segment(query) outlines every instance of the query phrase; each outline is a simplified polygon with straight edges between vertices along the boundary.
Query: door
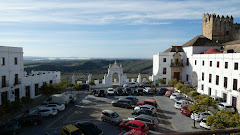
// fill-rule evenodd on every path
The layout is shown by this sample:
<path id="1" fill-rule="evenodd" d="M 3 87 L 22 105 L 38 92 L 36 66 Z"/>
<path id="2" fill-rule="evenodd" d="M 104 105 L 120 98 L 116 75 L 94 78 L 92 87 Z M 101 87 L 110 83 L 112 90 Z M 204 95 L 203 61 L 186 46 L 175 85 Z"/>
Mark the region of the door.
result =
<path id="1" fill-rule="evenodd" d="M 237 100 L 237 98 L 233 96 L 232 97 L 232 105 L 235 109 L 236 108 Z"/>
<path id="2" fill-rule="evenodd" d="M 21 99 L 19 98 L 20 96 L 19 97 L 20 92 L 19 94 L 19 88 L 15 89 L 15 101 Z"/>
<path id="3" fill-rule="evenodd" d="M 6 91 L 7 92 L 2 92 L 1 95 L 1 103 L 3 104 L 7 102 L 8 100 L 8 92 Z"/>
<path id="4" fill-rule="evenodd" d="M 209 88 L 208 91 L 208 95 L 211 96 L 211 88 Z"/>
<path id="5" fill-rule="evenodd" d="M 26 97 L 30 97 L 30 86 L 26 86 L 25 88 L 26 92 Z"/>
<path id="6" fill-rule="evenodd" d="M 177 78 L 175 79 L 180 80 L 180 72 L 174 72 L 174 79 Z"/>
<path id="7" fill-rule="evenodd" d="M 227 100 L 227 94 L 225 93 L 223 93 L 223 99 L 225 103 Z"/>

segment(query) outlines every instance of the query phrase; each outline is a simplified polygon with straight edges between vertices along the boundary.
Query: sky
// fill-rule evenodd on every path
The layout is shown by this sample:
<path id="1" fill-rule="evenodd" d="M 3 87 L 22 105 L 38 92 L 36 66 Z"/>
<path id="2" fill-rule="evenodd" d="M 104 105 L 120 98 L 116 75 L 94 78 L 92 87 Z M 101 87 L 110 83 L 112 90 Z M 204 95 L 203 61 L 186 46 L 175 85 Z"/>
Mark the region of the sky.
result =
<path id="1" fill-rule="evenodd" d="M 240 0 L 148 0 L 0 0 L 0 46 L 6 46 L 23 47 L 24 56 L 57 57 L 103 58 L 152 58 L 153 55 L 163 51 L 172 46 L 182 45 L 196 36 L 202 33 L 202 19 L 203 13 L 215 13 L 218 15 L 233 15 L 234 21 L 240 23 L 240 12 L 239 8 L 240 4 Z"/>

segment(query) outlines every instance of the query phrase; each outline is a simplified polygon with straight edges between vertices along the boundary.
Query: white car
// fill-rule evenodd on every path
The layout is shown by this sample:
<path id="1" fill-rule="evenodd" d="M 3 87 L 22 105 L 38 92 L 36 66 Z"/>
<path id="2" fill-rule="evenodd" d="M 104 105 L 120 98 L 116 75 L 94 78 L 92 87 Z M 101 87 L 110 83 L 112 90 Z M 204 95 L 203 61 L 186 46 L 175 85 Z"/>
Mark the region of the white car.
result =
<path id="1" fill-rule="evenodd" d="M 206 119 L 203 119 L 200 123 L 200 127 L 204 127 L 203 128 L 211 130 L 211 126 L 208 126 L 206 123 Z"/>
<path id="2" fill-rule="evenodd" d="M 145 92 L 143 93 L 152 94 L 154 93 L 152 88 L 148 87 L 145 87 L 143 91 Z"/>
<path id="3" fill-rule="evenodd" d="M 114 95 L 114 93 L 115 93 L 113 88 L 108 88 L 107 90 L 107 94 L 110 95 Z"/>
<path id="4" fill-rule="evenodd" d="M 222 102 L 217 104 L 218 110 L 227 110 L 233 113 L 235 113 L 235 111 L 234 107 L 229 104 Z"/>
<path id="5" fill-rule="evenodd" d="M 180 109 L 184 106 L 190 104 L 192 104 L 192 102 L 187 100 L 180 100 L 176 102 L 175 102 L 174 106 L 176 109 Z"/>
<path id="6" fill-rule="evenodd" d="M 170 97 L 171 100 L 174 100 L 177 96 L 178 95 L 181 93 L 175 92 L 173 93 L 172 94 Z"/>
<path id="7" fill-rule="evenodd" d="M 140 109 L 146 109 L 150 110 L 155 114 L 157 111 L 155 107 L 150 105 L 140 105 L 142 106 L 137 106 L 133 109 L 135 110 Z"/>
<path id="8" fill-rule="evenodd" d="M 136 82 L 130 82 L 128 83 L 123 85 L 124 88 L 129 87 L 138 87 L 138 83 Z"/>
<path id="9" fill-rule="evenodd" d="M 64 111 L 65 109 L 65 105 L 64 104 L 50 103 L 42 107 L 51 107 L 57 110 L 58 111 Z"/>
<path id="10" fill-rule="evenodd" d="M 45 107 L 47 108 L 42 107 L 41 109 L 37 109 L 30 112 L 29 114 L 41 114 L 41 116 L 46 117 L 52 117 L 56 115 L 57 115 L 58 111 L 56 109 L 49 107 Z"/>
<path id="11" fill-rule="evenodd" d="M 191 115 L 191 119 L 195 119 L 197 121 L 203 121 L 201 120 L 205 119 L 210 115 L 212 115 L 208 112 L 199 112 L 195 113 L 192 113 Z"/>

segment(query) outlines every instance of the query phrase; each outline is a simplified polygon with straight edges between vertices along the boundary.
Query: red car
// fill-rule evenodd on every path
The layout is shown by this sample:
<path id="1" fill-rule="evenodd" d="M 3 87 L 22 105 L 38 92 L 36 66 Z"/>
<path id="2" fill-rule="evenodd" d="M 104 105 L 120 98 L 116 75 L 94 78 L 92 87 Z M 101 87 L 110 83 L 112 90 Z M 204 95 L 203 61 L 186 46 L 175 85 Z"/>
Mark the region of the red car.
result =
<path id="1" fill-rule="evenodd" d="M 128 120 L 126 121 L 122 121 L 124 122 L 120 123 L 119 128 L 121 129 L 122 128 L 126 131 L 128 131 L 132 129 L 139 130 L 139 131 L 148 132 L 149 130 L 148 126 L 143 122 L 136 120 L 130 120 L 132 121 Z"/>
<path id="2" fill-rule="evenodd" d="M 138 130 L 133 129 L 129 131 L 124 131 L 119 134 L 120 135 L 147 135 L 147 132 L 140 131 Z"/>
<path id="3" fill-rule="evenodd" d="M 152 99 L 146 99 L 145 101 L 141 101 L 136 104 L 139 105 L 145 105 L 146 104 L 154 106 L 157 108 L 157 105 L 156 100 Z"/>
<path id="4" fill-rule="evenodd" d="M 183 106 L 181 109 L 181 113 L 186 116 L 190 117 L 190 116 L 192 112 L 188 110 L 188 107 L 191 105 L 190 104 Z"/>
<path id="5" fill-rule="evenodd" d="M 174 91 L 175 90 L 168 90 L 165 94 L 165 96 L 170 97 Z"/>

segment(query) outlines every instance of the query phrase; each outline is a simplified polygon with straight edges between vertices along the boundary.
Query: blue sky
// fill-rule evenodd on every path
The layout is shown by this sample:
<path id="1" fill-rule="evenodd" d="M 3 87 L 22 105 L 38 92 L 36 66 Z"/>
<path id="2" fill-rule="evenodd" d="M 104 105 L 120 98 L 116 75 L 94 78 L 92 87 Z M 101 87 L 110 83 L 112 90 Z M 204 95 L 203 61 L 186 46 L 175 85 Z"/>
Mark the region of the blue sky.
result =
<path id="1" fill-rule="evenodd" d="M 215 13 L 221 15 L 232 15 L 234 18 L 234 22 L 240 22 L 239 0 L 177 0 L 96 0 L 0 0 L 0 46 L 7 46 L 23 47 L 24 52 L 24 56 L 59 57 L 83 57 L 106 58 L 152 58 L 153 55 L 163 51 L 173 45 L 181 45 L 183 44 L 202 32 L 202 17 L 203 13 Z"/>

